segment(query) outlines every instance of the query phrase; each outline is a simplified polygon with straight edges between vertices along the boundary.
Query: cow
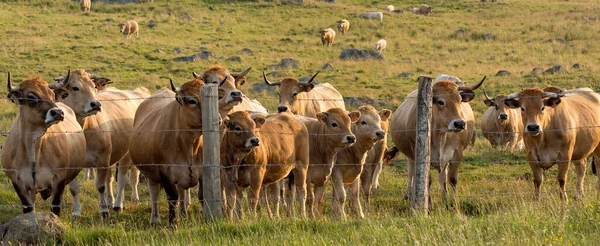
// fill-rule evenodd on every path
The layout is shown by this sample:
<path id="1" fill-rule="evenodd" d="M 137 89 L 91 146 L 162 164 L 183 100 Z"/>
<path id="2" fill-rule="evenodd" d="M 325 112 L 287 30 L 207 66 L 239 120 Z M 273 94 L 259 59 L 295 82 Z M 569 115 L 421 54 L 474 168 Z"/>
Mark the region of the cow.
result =
<path id="1" fill-rule="evenodd" d="M 387 150 L 387 135 L 385 135 L 383 139 L 379 141 L 367 152 L 367 156 L 365 160 L 365 164 L 362 172 L 360 177 L 361 179 L 361 192 L 364 198 L 365 203 L 369 203 L 371 195 L 371 189 L 376 188 L 374 189 L 379 189 L 379 176 L 382 170 L 383 166 L 383 159 L 384 155 Z M 381 127 L 383 131 L 388 132 L 389 127 L 389 123 L 388 119 L 390 115 L 384 115 L 389 111 L 380 111 L 381 123 Z"/>
<path id="2" fill-rule="evenodd" d="M 485 105 L 489 107 L 482 117 L 481 128 L 484 137 L 489 140 L 490 144 L 494 147 L 498 147 L 498 146 L 510 149 L 521 148 L 523 144 L 522 139 L 523 126 L 520 113 L 515 109 L 511 109 L 503 103 L 503 99 L 506 95 L 499 95 L 491 99 L 483 89 L 483 93 L 486 99 L 484 101 Z"/>
<path id="3" fill-rule="evenodd" d="M 322 46 L 328 45 L 326 46 L 331 47 L 334 42 L 336 34 L 334 30 L 331 28 L 326 28 L 328 29 L 323 29 L 319 31 L 322 44 Z"/>
<path id="4" fill-rule="evenodd" d="M 464 86 L 464 82 L 459 78 L 458 77 L 445 74 L 439 74 L 433 81 L 434 83 L 443 80 L 449 80 L 456 83 L 456 84 L 460 86 Z"/>
<path id="5" fill-rule="evenodd" d="M 538 89 L 529 88 L 510 94 L 504 98 L 504 104 L 510 108 L 521 110 L 524 133 L 523 140 L 526 148 L 528 161 L 533 173 L 535 192 L 535 197 L 539 199 L 540 191 L 543 180 L 543 171 L 548 169 L 557 164 L 558 168 L 557 178 L 560 190 L 560 198 L 567 199 L 565 188 L 568 170 L 572 161 L 575 165 L 575 171 L 577 175 L 576 191 L 574 197 L 576 199 L 583 195 L 583 184 L 588 156 L 593 155 L 596 159 L 600 154 L 600 127 L 600 96 L 589 88 L 579 88 L 557 93 L 553 92 L 555 88 L 548 88 L 549 92 Z M 600 189 L 600 177 L 597 184 Z"/>
<path id="6" fill-rule="evenodd" d="M 417 14 L 428 16 L 432 13 L 433 8 L 425 4 L 421 4 L 419 8 L 418 9 Z"/>
<path id="7" fill-rule="evenodd" d="M 387 41 L 385 39 L 381 39 L 376 42 L 376 50 L 380 52 L 381 53 L 386 50 L 387 45 Z"/>
<path id="8" fill-rule="evenodd" d="M 318 113 L 316 119 L 303 116 L 297 116 L 306 126 L 309 132 L 310 162 L 306 179 L 306 183 L 308 190 L 308 197 L 307 201 L 309 208 L 309 213 L 312 217 L 321 218 L 321 213 L 322 201 L 313 198 L 318 197 L 322 197 L 325 190 L 325 184 L 330 177 L 337 153 L 343 149 L 350 146 L 356 142 L 356 137 L 351 130 L 351 124 L 357 122 L 362 114 L 358 111 L 354 111 L 347 114 L 345 110 L 338 108 L 333 108 L 324 112 Z"/>
<path id="9" fill-rule="evenodd" d="M 486 78 L 485 76 L 480 82 L 472 86 L 458 86 L 455 82 L 448 80 L 442 80 L 432 84 L 432 108 L 430 148 L 431 167 L 439 172 L 438 180 L 440 184 L 443 197 L 446 197 L 447 191 L 446 182 L 449 181 L 454 191 L 458 182 L 458 172 L 463 156 L 463 152 L 473 138 L 474 128 L 474 117 L 473 112 L 468 102 L 475 97 L 474 91 L 482 85 Z M 401 152 L 408 157 L 408 179 L 405 199 L 410 194 L 413 180 L 416 136 L 417 100 L 417 89 L 408 95 L 406 99 L 393 114 L 390 124 L 390 129 L 392 140 L 395 146 L 386 155 L 386 161 L 390 160 L 396 153 Z"/>
<path id="10" fill-rule="evenodd" d="M 169 207 L 168 227 L 176 228 L 177 217 L 176 210 L 180 196 L 180 190 L 186 190 L 197 185 L 201 176 L 201 170 L 202 156 L 199 152 L 202 123 L 202 113 L 200 87 L 206 85 L 204 81 L 198 78 L 193 80 L 185 83 L 180 87 L 175 87 L 171 79 L 171 89 L 162 88 L 140 104 L 134 118 L 133 131 L 131 135 L 129 151 L 132 161 L 148 181 L 152 206 L 150 222 L 155 223 L 159 222 L 158 205 L 158 194 L 161 187 L 166 191 Z"/>
<path id="11" fill-rule="evenodd" d="M 278 82 L 270 82 L 267 78 L 264 72 L 263 73 L 264 82 L 270 86 L 279 86 L 279 99 L 278 112 L 282 112 L 289 111 L 294 114 L 315 118 L 319 112 L 324 112 L 331 108 L 340 108 L 345 110 L 345 106 L 342 95 L 329 83 L 322 83 L 315 86 L 312 82 L 319 72 L 315 73 L 307 82 L 301 82 L 293 78 L 285 78 Z"/>
<path id="12" fill-rule="evenodd" d="M 347 32 L 348 32 L 350 26 L 350 22 L 348 20 L 344 19 L 337 21 L 337 27 L 339 32 L 343 35 Z"/>
<path id="13" fill-rule="evenodd" d="M 85 12 L 89 12 L 91 8 L 91 0 L 80 0 L 80 5 L 81 11 L 85 13 Z"/>
<path id="14" fill-rule="evenodd" d="M 44 201 L 52 196 L 50 211 L 60 216 L 61 208 L 61 198 L 66 185 L 71 183 L 70 190 L 75 199 L 73 215 L 80 215 L 79 190 L 76 180 L 78 174 L 84 166 L 85 162 L 86 141 L 81 127 L 78 123 L 74 112 L 67 105 L 54 101 L 63 97 L 69 93 L 65 90 L 61 90 L 62 83 L 49 84 L 38 76 L 25 79 L 16 86 L 12 85 L 10 72 L 9 71 L 7 86 L 9 92 L 8 99 L 19 106 L 18 114 L 13 122 L 3 147 L 1 159 L 5 173 L 10 179 L 23 207 L 23 213 L 31 212 L 35 210 L 36 193 L 40 193 Z"/>
<path id="15" fill-rule="evenodd" d="M 383 22 L 383 13 L 381 12 L 366 12 L 362 14 L 361 13 L 360 17 L 371 20 L 372 19 L 376 19 L 380 20 L 381 25 Z"/>
<path id="16" fill-rule="evenodd" d="M 238 111 L 230 114 L 224 123 L 227 128 L 222 140 L 221 149 L 222 165 L 225 169 L 227 182 L 235 184 L 231 186 L 225 186 L 227 201 L 228 214 L 232 214 L 231 210 L 235 205 L 236 196 L 245 188 L 250 186 L 249 196 L 251 212 L 255 217 L 261 186 L 271 186 L 266 189 L 270 192 L 275 204 L 275 211 L 272 211 L 267 201 L 267 210 L 271 217 L 279 217 L 279 188 L 278 183 L 292 171 L 296 181 L 294 185 L 299 193 L 299 199 L 301 210 L 301 216 L 306 217 L 305 201 L 306 197 L 306 175 L 309 163 L 309 139 L 307 127 L 293 115 L 287 112 L 271 115 L 255 114 L 252 125 L 249 112 Z M 294 215 L 294 206 L 290 206 Z M 240 123 L 242 118 L 246 123 Z M 295 200 L 294 191 L 292 193 Z"/>
<path id="17" fill-rule="evenodd" d="M 100 196 L 99 202 L 100 212 L 104 217 L 108 216 L 109 209 L 113 208 L 113 198 L 111 167 L 120 161 L 120 166 L 131 166 L 130 158 L 125 156 L 128 154 L 130 133 L 133 128 L 133 122 L 135 113 L 143 98 L 151 97 L 147 88 L 140 87 L 133 90 L 120 90 L 110 87 L 96 94 L 96 86 L 92 78 L 100 76 L 89 74 L 83 69 L 72 72 L 68 80 L 64 80 L 62 88 L 68 90 L 68 96 L 63 98 L 63 102 L 73 110 L 80 124 L 84 131 L 87 144 L 86 151 L 86 167 L 92 167 L 97 168 L 96 188 Z M 122 199 L 114 207 L 115 211 L 119 211 L 122 206 Z M 119 190 L 124 189 L 124 184 L 121 180 Z M 127 174 L 126 169 L 121 172 L 122 176 Z"/>
<path id="18" fill-rule="evenodd" d="M 388 5 L 387 7 L 386 5 L 386 10 L 389 12 L 394 12 L 395 9 L 393 5 Z"/>
<path id="19" fill-rule="evenodd" d="M 391 111 L 386 109 L 378 111 L 371 106 L 361 106 L 358 110 L 361 114 L 357 122 L 352 124 L 352 131 L 356 136 L 356 143 L 349 147 L 343 149 L 337 154 L 336 161 L 332 169 L 333 197 L 332 209 L 335 215 L 342 219 L 346 219 L 346 215 L 344 209 L 344 205 L 346 198 L 346 187 L 349 191 L 350 199 L 350 205 L 359 218 L 364 218 L 364 214 L 359 200 L 360 182 L 360 177 L 368 151 L 378 142 L 384 138 L 386 133 L 381 127 L 381 121 L 386 119 L 391 115 Z M 323 197 L 315 197 L 319 202 Z"/>
<path id="20" fill-rule="evenodd" d="M 411 6 L 410 9 L 413 14 L 419 14 L 419 9 L 415 7 Z"/>
<path id="21" fill-rule="evenodd" d="M 118 24 L 120 31 L 126 38 L 130 38 L 131 33 L 132 34 L 136 34 L 136 38 L 139 38 L 139 27 L 138 23 L 134 20 L 128 20 L 128 21 Z"/>

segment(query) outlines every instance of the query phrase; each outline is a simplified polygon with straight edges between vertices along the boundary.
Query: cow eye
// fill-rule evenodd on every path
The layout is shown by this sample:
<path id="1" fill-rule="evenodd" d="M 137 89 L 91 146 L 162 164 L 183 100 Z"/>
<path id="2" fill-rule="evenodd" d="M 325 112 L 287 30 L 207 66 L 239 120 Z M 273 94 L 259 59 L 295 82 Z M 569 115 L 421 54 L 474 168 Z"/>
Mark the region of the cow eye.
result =
<path id="1" fill-rule="evenodd" d="M 293 93 L 292 96 L 294 99 L 297 95 L 297 93 Z"/>
<path id="2" fill-rule="evenodd" d="M 234 130 L 240 132 L 242 131 L 241 127 L 237 126 L 237 128 L 236 126 Z"/>
<path id="3" fill-rule="evenodd" d="M 334 122 L 334 123 L 331 124 L 331 126 L 335 128 L 338 127 L 338 124 Z"/>
<path id="4" fill-rule="evenodd" d="M 443 106 L 445 103 L 444 102 L 440 100 L 440 101 L 437 102 L 438 105 Z"/>
<path id="5" fill-rule="evenodd" d="M 223 89 L 219 89 L 218 92 L 218 99 L 220 100 L 225 97 L 225 91 Z"/>
<path id="6" fill-rule="evenodd" d="M 34 103 L 35 103 L 39 102 L 38 98 L 34 96 L 30 95 L 27 97 L 28 100 Z"/>
<path id="7" fill-rule="evenodd" d="M 367 124 L 366 121 L 362 121 L 361 124 L 362 125 L 366 125 Z"/>
<path id="8" fill-rule="evenodd" d="M 525 111 L 524 107 L 521 107 L 521 111 L 524 112 L 525 112 Z"/>
<path id="9" fill-rule="evenodd" d="M 74 91 L 78 91 L 81 90 L 77 87 L 72 87 L 72 90 Z"/>
<path id="10" fill-rule="evenodd" d="M 544 111 L 545 107 L 546 106 L 542 106 L 541 109 L 542 113 Z"/>
<path id="11" fill-rule="evenodd" d="M 188 100 L 188 103 L 192 105 L 196 105 L 197 103 L 197 101 L 193 99 L 189 99 L 191 100 Z"/>

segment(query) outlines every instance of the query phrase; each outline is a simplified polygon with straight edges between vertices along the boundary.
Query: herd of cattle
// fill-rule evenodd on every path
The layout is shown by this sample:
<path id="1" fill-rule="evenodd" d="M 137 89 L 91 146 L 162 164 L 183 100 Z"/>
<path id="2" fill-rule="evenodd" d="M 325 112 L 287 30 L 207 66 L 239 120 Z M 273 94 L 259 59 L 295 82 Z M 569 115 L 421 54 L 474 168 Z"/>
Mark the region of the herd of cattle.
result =
<path id="1" fill-rule="evenodd" d="M 271 82 L 263 72 L 264 83 L 278 87 L 279 103 L 276 113 L 269 113 L 257 100 L 251 100 L 240 91 L 251 68 L 234 73 L 221 66 L 214 66 L 178 87 L 170 80 L 171 88 L 163 88 L 152 94 L 142 86 L 128 91 L 110 87 L 111 79 L 77 70 L 58 77 L 52 85 L 37 77 L 29 78 L 14 86 L 8 73 L 8 99 L 20 107 L 2 150 L 2 165 L 22 203 L 24 213 L 33 211 L 37 192 L 44 199 L 51 198 L 51 211 L 59 215 L 62 194 L 68 184 L 74 199 L 73 216 L 81 215 L 77 175 L 84 168 L 96 168 L 100 214 L 107 216 L 111 208 L 118 211 L 123 207 L 123 193 L 129 173 L 132 185 L 137 185 L 137 174 L 142 173 L 148 182 L 152 207 L 151 222 L 159 221 L 158 194 L 162 186 L 167 194 L 170 226 L 175 226 L 178 212 L 187 215 L 191 188 L 202 185 L 202 104 L 200 88 L 213 83 L 219 87 L 218 106 L 222 124 L 220 150 L 222 171 L 221 182 L 225 212 L 230 219 L 242 215 L 241 206 L 236 204 L 246 188 L 251 214 L 256 215 L 259 199 L 266 201 L 263 205 L 270 216 L 278 217 L 280 204 L 285 204 L 293 215 L 299 207 L 301 216 L 321 217 L 323 197 L 327 181 L 331 180 L 333 188 L 332 212 L 338 217 L 345 218 L 344 204 L 349 191 L 350 208 L 360 217 L 364 217 L 359 198 L 369 201 L 371 189 L 377 187 L 384 156 L 389 160 L 400 152 L 409 158 L 407 196 L 410 192 L 414 167 L 417 104 L 416 91 L 411 92 L 394 113 L 387 109 L 376 110 L 373 106 L 363 106 L 352 112 L 346 111 L 342 95 L 329 83 L 313 84 L 317 73 L 304 83 L 292 77 Z M 484 91 L 484 102 L 489 108 L 482 119 L 482 131 L 493 145 L 514 148 L 524 143 L 531 168 L 534 174 L 535 193 L 537 198 L 543 179 L 542 171 L 558 163 L 558 178 L 562 198 L 566 198 L 565 185 L 567 171 L 571 162 L 575 164 L 577 176 L 577 197 L 582 195 L 587 156 L 600 156 L 600 96 L 587 88 L 565 90 L 555 87 L 541 89 L 527 89 L 505 96 L 501 94 L 491 99 Z M 447 180 L 455 190 L 464 149 L 474 142 L 475 120 L 469 103 L 476 97 L 475 91 L 485 82 L 485 77 L 477 84 L 469 86 L 451 76 L 441 75 L 434 81 L 431 144 L 431 166 L 439 172 L 439 183 L 445 196 Z M 119 163 L 117 200 L 113 200 L 111 168 Z M 395 146 L 387 152 L 386 139 L 388 128 Z M 284 191 L 289 186 L 292 204 L 286 204 Z M 202 202 L 203 196 L 201 186 L 197 195 Z"/>

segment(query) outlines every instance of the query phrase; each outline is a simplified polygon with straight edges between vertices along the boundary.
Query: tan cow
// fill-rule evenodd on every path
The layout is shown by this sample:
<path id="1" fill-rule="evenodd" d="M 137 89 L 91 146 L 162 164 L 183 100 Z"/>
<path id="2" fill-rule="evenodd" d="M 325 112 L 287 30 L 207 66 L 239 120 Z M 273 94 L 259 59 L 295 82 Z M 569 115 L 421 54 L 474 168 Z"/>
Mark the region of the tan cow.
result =
<path id="1" fill-rule="evenodd" d="M 309 132 L 310 162 L 307 175 L 306 182 L 308 189 L 308 197 L 307 202 L 309 206 L 309 214 L 314 217 L 321 218 L 321 213 L 322 201 L 313 198 L 316 197 L 322 197 L 325 190 L 325 183 L 330 177 L 337 153 L 343 149 L 350 146 L 356 142 L 356 137 L 351 130 L 351 124 L 359 120 L 361 114 L 358 110 L 347 114 L 344 110 L 337 108 L 333 108 L 317 114 L 317 119 L 303 116 L 297 116 L 306 126 Z"/>
<path id="2" fill-rule="evenodd" d="M 290 111 L 294 114 L 315 118 L 318 113 L 326 111 L 332 108 L 340 108 L 345 110 L 345 104 L 342 96 L 330 83 L 324 83 L 316 85 L 312 84 L 312 82 L 319 72 L 315 73 L 307 82 L 301 82 L 293 78 L 285 78 L 278 82 L 270 82 L 263 71 L 263 76 L 266 83 L 271 86 L 279 86 L 279 101 L 278 112 Z"/>
<path id="3" fill-rule="evenodd" d="M 459 168 L 462 161 L 464 149 L 470 144 L 474 131 L 474 115 L 469 103 L 475 96 L 474 90 L 480 87 L 485 80 L 485 76 L 479 83 L 473 86 L 459 86 L 454 82 L 447 80 L 443 80 L 433 83 L 432 88 L 433 98 L 431 128 L 431 138 L 430 153 L 431 167 L 439 172 L 438 180 L 440 184 L 444 198 L 447 192 L 446 183 L 448 179 L 454 191 L 458 180 Z M 408 95 L 406 99 L 393 114 L 390 126 L 392 140 L 395 146 L 390 152 L 395 153 L 399 151 L 408 157 L 408 182 L 405 197 L 407 198 L 411 191 L 414 172 L 414 164 L 416 133 L 417 99 L 417 89 Z"/>
<path id="4" fill-rule="evenodd" d="M 481 129 L 484 136 L 494 148 L 500 146 L 505 148 L 512 149 L 517 148 L 521 149 L 523 145 L 522 138 L 523 126 L 521 118 L 521 113 L 515 109 L 511 109 L 503 103 L 503 99 L 506 95 L 499 95 L 494 98 L 490 98 L 484 90 L 483 92 L 486 98 L 484 102 L 489 108 L 483 115 L 481 123 Z"/>
<path id="5" fill-rule="evenodd" d="M 348 32 L 350 25 L 349 21 L 345 19 L 342 19 L 337 21 L 337 27 L 339 32 L 344 35 L 347 31 Z"/>
<path id="6" fill-rule="evenodd" d="M 383 166 L 383 159 L 384 155 L 387 150 L 387 133 L 383 139 L 377 142 L 367 153 L 367 155 L 361 176 L 361 191 L 364 198 L 365 203 L 369 203 L 371 195 L 371 189 L 376 188 L 374 189 L 379 189 L 379 176 L 382 170 Z M 392 111 L 380 111 L 381 123 L 381 127 L 383 131 L 388 132 L 389 126 L 388 119 L 390 115 L 385 115 L 385 113 Z"/>
<path id="7" fill-rule="evenodd" d="M 429 16 L 432 12 L 433 8 L 425 4 L 421 4 L 419 8 L 418 9 L 417 13 L 421 15 Z"/>
<path id="8" fill-rule="evenodd" d="M 332 46 L 332 45 L 334 42 L 336 34 L 334 30 L 331 28 L 326 28 L 328 29 L 323 29 L 319 31 L 321 40 L 323 46 L 327 45 L 328 47 Z"/>
<path id="9" fill-rule="evenodd" d="M 124 23 L 118 24 L 120 31 L 126 38 L 130 38 L 131 33 L 132 34 L 136 34 L 136 38 L 139 38 L 139 27 L 138 23 L 134 20 L 129 20 Z"/>
<path id="10" fill-rule="evenodd" d="M 161 187 L 166 190 L 169 207 L 169 227 L 176 227 L 176 209 L 180 195 L 178 189 L 186 190 L 197 185 L 201 176 L 202 156 L 198 154 L 202 125 L 202 113 L 200 89 L 205 83 L 196 77 L 195 79 L 175 88 L 171 80 L 171 90 L 164 88 L 157 92 L 140 104 L 134 118 L 134 125 L 129 149 L 132 161 L 145 177 L 149 184 L 150 195 L 152 203 L 151 223 L 159 222 L 158 205 L 158 194 Z"/>
<path id="11" fill-rule="evenodd" d="M 575 199 L 583 195 L 583 185 L 587 161 L 587 157 L 593 154 L 595 158 L 600 157 L 600 148 L 598 148 L 600 140 L 600 96 L 589 88 L 579 88 L 558 93 L 547 92 L 537 89 L 526 89 L 509 95 L 504 98 L 504 102 L 508 107 L 522 110 L 522 121 L 525 129 L 523 138 L 527 152 L 527 157 L 534 176 L 535 196 L 539 198 L 540 190 L 543 180 L 543 171 L 548 169 L 557 163 L 558 167 L 557 179 L 560 189 L 560 197 L 566 200 L 566 182 L 568 170 L 572 161 L 575 165 L 575 171 L 577 175 L 577 181 Z M 600 189 L 600 177 L 596 186 Z"/>
<path id="12" fill-rule="evenodd" d="M 221 147 L 221 151 L 226 153 L 221 161 L 226 171 L 227 181 L 235 184 L 237 193 L 226 187 L 228 209 L 235 207 L 236 193 L 240 194 L 244 188 L 250 187 L 249 196 L 251 212 L 255 217 L 261 185 L 269 186 L 271 195 L 267 200 L 273 199 L 276 211 L 272 211 L 267 201 L 267 210 L 270 216 L 279 217 L 279 188 L 278 183 L 292 171 L 296 181 L 295 184 L 296 190 L 299 194 L 299 199 L 302 216 L 306 216 L 305 202 L 306 196 L 306 175 L 309 163 L 309 140 L 307 127 L 290 113 L 284 113 L 269 115 L 263 121 L 261 116 L 254 116 L 255 127 L 251 124 L 242 124 L 235 120 L 243 117 L 247 123 L 249 114 L 245 112 L 233 112 L 229 118 L 234 120 L 224 121 L 227 128 Z M 252 130 L 254 134 L 239 135 Z M 256 137 L 260 139 L 258 144 L 254 144 Z M 244 143 L 242 148 L 235 144 Z M 293 191 L 291 198 L 296 199 Z M 292 215 L 294 215 L 294 206 L 292 206 Z M 232 214 L 230 209 L 227 214 Z M 256 130 L 257 126 L 261 130 Z"/>
<path id="13" fill-rule="evenodd" d="M 350 205 L 352 209 L 360 218 L 364 218 L 364 214 L 359 200 L 360 182 L 360 177 L 368 151 L 379 141 L 385 137 L 386 132 L 381 129 L 381 120 L 386 120 L 391 114 L 390 110 L 384 109 L 379 112 L 371 106 L 362 106 L 357 110 L 362 114 L 357 122 L 352 124 L 352 132 L 358 137 L 355 144 L 342 150 L 337 154 L 336 161 L 332 170 L 333 192 L 333 200 L 332 209 L 336 216 L 346 220 L 344 205 L 346 198 L 346 187 L 349 191 L 350 195 Z M 323 197 L 316 198 L 320 201 Z"/>
<path id="14" fill-rule="evenodd" d="M 80 0 L 80 5 L 81 11 L 85 13 L 85 12 L 89 12 L 91 8 L 91 0 Z"/>
<path id="15" fill-rule="evenodd" d="M 39 77 L 25 79 L 17 86 L 12 86 L 10 73 L 8 73 L 8 99 L 19 106 L 19 111 L 12 125 L 4 145 L 1 158 L 3 167 L 6 174 L 10 179 L 23 207 L 23 213 L 35 211 L 35 202 L 37 192 L 45 200 L 52 196 L 51 203 L 51 212 L 60 216 L 61 200 L 66 184 L 72 183 L 70 188 L 75 200 L 73 214 L 78 216 L 81 212 L 80 208 L 77 182 L 72 182 L 84 166 L 85 158 L 85 137 L 81 127 L 76 120 L 75 113 L 68 107 L 61 103 L 55 103 L 55 99 L 65 96 L 68 92 L 59 89 L 63 85 L 59 83 L 50 85 Z"/>
<path id="16" fill-rule="evenodd" d="M 385 39 L 381 39 L 376 42 L 376 50 L 380 52 L 381 53 L 386 50 L 387 46 L 387 41 Z"/>

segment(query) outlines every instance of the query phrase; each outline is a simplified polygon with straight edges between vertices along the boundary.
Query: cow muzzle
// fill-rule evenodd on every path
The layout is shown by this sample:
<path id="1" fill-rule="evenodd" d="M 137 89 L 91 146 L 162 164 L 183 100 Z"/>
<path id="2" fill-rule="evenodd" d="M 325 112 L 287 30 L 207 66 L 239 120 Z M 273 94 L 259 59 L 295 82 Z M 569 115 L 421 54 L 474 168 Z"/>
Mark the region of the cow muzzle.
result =
<path id="1" fill-rule="evenodd" d="M 501 113 L 498 115 L 498 119 L 501 121 L 504 121 L 508 119 L 508 115 L 505 113 Z"/>
<path id="2" fill-rule="evenodd" d="M 454 120 L 450 121 L 449 125 L 448 126 L 448 130 L 451 131 L 456 132 L 460 132 L 466 129 L 466 124 L 465 120 L 459 119 L 461 120 Z"/>
<path id="3" fill-rule="evenodd" d="M 525 133 L 527 134 L 536 135 L 540 133 L 541 131 L 541 127 L 537 124 L 527 124 L 526 128 L 525 129 Z"/>
<path id="4" fill-rule="evenodd" d="M 277 109 L 278 109 L 278 113 L 286 112 L 290 109 L 285 105 L 279 105 Z"/>
<path id="5" fill-rule="evenodd" d="M 101 111 L 101 104 L 99 101 L 95 100 L 93 101 L 91 101 L 85 111 L 86 115 L 86 116 L 93 115 Z"/>
<path id="6" fill-rule="evenodd" d="M 56 107 L 47 111 L 44 122 L 47 124 L 54 124 L 64 120 L 64 113 L 61 108 Z"/>
<path id="7" fill-rule="evenodd" d="M 377 130 L 375 133 L 376 138 L 380 140 L 384 138 L 386 134 L 386 132 L 382 130 Z"/>
<path id="8" fill-rule="evenodd" d="M 248 139 L 245 146 L 248 148 L 251 148 L 260 146 L 260 139 L 258 137 L 255 137 Z"/>
<path id="9" fill-rule="evenodd" d="M 352 144 L 356 142 L 356 136 L 354 135 L 346 135 L 342 141 L 343 144 Z"/>

